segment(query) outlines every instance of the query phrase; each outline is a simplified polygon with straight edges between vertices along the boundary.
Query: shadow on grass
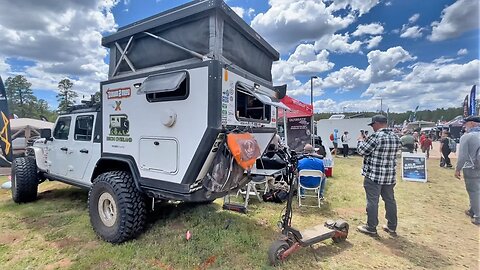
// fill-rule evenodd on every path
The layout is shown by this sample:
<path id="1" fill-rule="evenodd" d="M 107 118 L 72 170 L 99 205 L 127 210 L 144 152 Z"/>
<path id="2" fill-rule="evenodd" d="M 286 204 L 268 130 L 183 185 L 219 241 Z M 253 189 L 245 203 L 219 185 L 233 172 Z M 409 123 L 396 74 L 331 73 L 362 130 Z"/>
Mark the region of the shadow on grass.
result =
<path id="1" fill-rule="evenodd" d="M 384 238 L 378 237 L 374 238 L 379 242 L 383 244 L 396 256 L 404 258 L 408 260 L 414 264 L 420 267 L 429 268 L 443 268 L 451 265 L 447 258 L 440 253 L 433 249 L 428 246 L 418 243 L 412 242 L 406 238 L 401 236 L 399 236 L 392 238 Z"/>
<path id="2" fill-rule="evenodd" d="M 324 260 L 331 257 L 334 257 L 354 247 L 355 246 L 352 243 L 348 241 L 349 240 L 339 243 L 333 243 L 330 245 L 319 245 L 316 247 L 314 247 L 313 251 L 319 259 Z"/>

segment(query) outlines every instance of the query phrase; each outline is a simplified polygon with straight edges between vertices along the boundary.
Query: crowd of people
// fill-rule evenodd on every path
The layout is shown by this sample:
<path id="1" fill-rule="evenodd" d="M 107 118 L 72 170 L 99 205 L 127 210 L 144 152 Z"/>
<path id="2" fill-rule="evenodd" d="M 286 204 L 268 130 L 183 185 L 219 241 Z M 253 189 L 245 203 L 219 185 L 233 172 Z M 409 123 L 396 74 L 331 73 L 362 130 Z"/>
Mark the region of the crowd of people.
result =
<path id="1" fill-rule="evenodd" d="M 369 125 L 373 128 L 374 133 L 370 135 L 363 133 L 357 138 L 357 153 L 363 157 L 362 174 L 364 178 L 363 184 L 366 196 L 366 204 L 367 222 L 357 227 L 358 231 L 370 235 L 377 235 L 379 198 L 381 197 L 385 204 L 385 216 L 388 224 L 383 225 L 382 229 L 392 235 L 396 235 L 397 223 L 397 206 L 394 191 L 396 180 L 397 155 L 399 151 L 416 152 L 415 144 L 419 144 L 428 159 L 430 150 L 433 149 L 431 137 L 424 133 L 419 135 L 411 132 L 405 132 L 401 138 L 387 124 L 387 118 L 382 115 L 375 115 Z M 465 133 L 460 140 L 457 163 L 455 167 L 455 177 L 461 179 L 462 172 L 470 202 L 470 207 L 465 212 L 472 220 L 473 224 L 480 225 L 480 116 L 470 116 L 465 119 Z M 304 158 L 299 160 L 297 169 L 319 170 L 325 173 L 325 168 L 322 159 L 327 151 L 320 141 L 321 148 L 317 152 L 311 144 L 304 145 Z M 453 167 L 449 155 L 453 151 L 452 140 L 448 131 L 443 131 L 440 143 L 442 156 L 440 166 L 445 167 Z M 300 177 L 299 182 L 306 187 L 320 187 L 320 197 L 324 198 L 326 178 L 320 179 L 313 177 Z M 339 139 L 343 143 L 349 140 L 347 131 L 339 138 L 337 130 L 330 136 L 334 146 L 332 153 L 336 154 Z"/>

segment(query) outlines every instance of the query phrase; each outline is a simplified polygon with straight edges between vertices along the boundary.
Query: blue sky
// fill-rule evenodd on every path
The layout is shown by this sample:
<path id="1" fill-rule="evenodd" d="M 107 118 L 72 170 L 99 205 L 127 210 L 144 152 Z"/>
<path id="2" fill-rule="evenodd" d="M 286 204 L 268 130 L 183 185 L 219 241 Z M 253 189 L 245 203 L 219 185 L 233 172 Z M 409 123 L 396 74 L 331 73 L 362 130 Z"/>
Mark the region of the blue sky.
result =
<path id="1" fill-rule="evenodd" d="M 381 99 L 385 108 L 395 111 L 413 110 L 417 105 L 422 109 L 433 109 L 443 107 L 459 106 L 473 84 L 479 84 L 479 0 L 365 0 L 361 1 L 353 0 L 227 0 L 227 4 L 281 53 L 281 60 L 275 63 L 272 70 L 274 84 L 288 84 L 288 94 L 307 103 L 310 103 L 310 76 L 319 76 L 314 80 L 315 112 L 325 112 L 379 110 Z M 115 32 L 117 28 L 188 2 L 184 0 L 74 0 L 57 2 L 53 0 L 36 1 L 32 0 L 16 1 L 0 0 L 0 63 L 0 75 L 5 78 L 19 74 L 25 75 L 32 85 L 36 95 L 47 100 L 52 107 L 58 106 L 55 99 L 57 82 L 66 77 L 74 81 L 76 91 L 85 97 L 99 89 L 99 82 L 106 79 L 108 68 L 108 51 L 100 45 L 101 37 Z"/>

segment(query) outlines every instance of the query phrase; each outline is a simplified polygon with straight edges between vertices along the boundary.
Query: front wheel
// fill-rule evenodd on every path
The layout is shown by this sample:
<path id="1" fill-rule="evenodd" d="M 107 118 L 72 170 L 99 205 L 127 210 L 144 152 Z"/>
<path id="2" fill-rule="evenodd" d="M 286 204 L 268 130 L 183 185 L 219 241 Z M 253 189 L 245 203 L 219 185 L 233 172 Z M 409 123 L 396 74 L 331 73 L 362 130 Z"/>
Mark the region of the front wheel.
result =
<path id="1" fill-rule="evenodd" d="M 39 182 L 36 163 L 35 159 L 31 157 L 22 157 L 16 158 L 13 162 L 11 172 L 11 184 L 12 198 L 14 202 L 19 203 L 29 202 L 33 201 L 37 199 L 38 187 Z"/>
<path id="2" fill-rule="evenodd" d="M 343 235 L 341 236 L 336 236 L 332 237 L 332 239 L 335 243 L 339 243 L 344 241 L 347 239 L 348 235 L 349 227 L 348 223 L 342 220 L 338 220 L 335 224 L 335 229 L 343 233 Z"/>
<path id="3" fill-rule="evenodd" d="M 268 251 L 268 257 L 269 261 L 272 266 L 277 266 L 281 263 L 282 263 L 284 259 L 283 256 L 284 252 L 289 249 L 289 245 L 286 241 L 282 240 L 278 240 L 274 242 L 273 242 Z"/>
<path id="4" fill-rule="evenodd" d="M 108 242 L 113 243 L 121 243 L 136 237 L 142 232 L 145 224 L 146 216 L 146 206 L 144 198 L 140 192 L 135 187 L 132 177 L 128 172 L 118 171 L 113 171 L 99 175 L 95 180 L 90 190 L 88 201 L 90 221 L 94 230 L 99 237 Z"/>

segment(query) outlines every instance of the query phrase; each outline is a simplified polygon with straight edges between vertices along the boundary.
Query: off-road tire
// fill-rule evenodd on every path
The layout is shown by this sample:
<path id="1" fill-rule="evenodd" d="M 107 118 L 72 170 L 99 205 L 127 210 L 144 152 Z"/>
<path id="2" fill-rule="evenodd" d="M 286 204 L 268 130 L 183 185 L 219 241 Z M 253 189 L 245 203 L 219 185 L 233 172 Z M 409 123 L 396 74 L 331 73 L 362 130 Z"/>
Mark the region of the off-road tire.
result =
<path id="1" fill-rule="evenodd" d="M 137 237 L 144 229 L 146 218 L 146 209 L 145 198 L 136 188 L 130 173 L 122 171 L 114 171 L 100 174 L 95 180 L 89 192 L 88 201 L 89 213 L 91 225 L 98 236 L 105 241 L 112 243 L 120 243 Z M 111 204 L 114 210 L 109 220 L 105 216 L 105 212 L 102 210 L 105 204 Z M 112 201 L 105 202 L 104 197 L 109 197 Z M 104 220 L 111 223 L 113 218 L 113 224 L 106 224 Z M 103 203 L 99 205 L 101 198 Z M 106 207 L 107 211 L 111 208 Z"/>
<path id="2" fill-rule="evenodd" d="M 22 203 L 34 201 L 37 199 L 38 187 L 39 182 L 36 163 L 35 159 L 31 157 L 19 157 L 14 160 L 12 165 L 11 174 L 11 184 L 12 198 L 14 202 L 18 203 Z"/>
<path id="3" fill-rule="evenodd" d="M 268 251 L 268 257 L 269 261 L 272 266 L 277 266 L 281 264 L 283 262 L 280 257 L 283 253 L 284 252 L 290 247 L 287 241 L 281 240 L 275 240 L 277 241 L 273 242 Z"/>

